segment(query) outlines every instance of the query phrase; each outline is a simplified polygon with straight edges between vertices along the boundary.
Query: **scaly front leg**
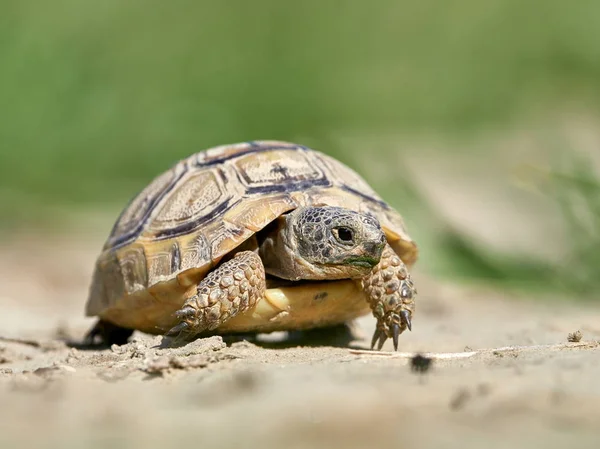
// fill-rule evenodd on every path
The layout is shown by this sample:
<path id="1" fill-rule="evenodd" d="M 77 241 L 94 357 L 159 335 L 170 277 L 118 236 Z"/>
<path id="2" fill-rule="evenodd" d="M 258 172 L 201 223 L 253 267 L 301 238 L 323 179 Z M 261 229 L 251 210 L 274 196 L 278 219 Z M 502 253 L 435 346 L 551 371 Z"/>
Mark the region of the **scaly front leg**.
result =
<path id="1" fill-rule="evenodd" d="M 412 315 L 415 307 L 414 299 L 417 293 L 407 268 L 400 258 L 387 243 L 379 264 L 373 268 L 372 272 L 362 280 L 362 287 L 367 295 L 370 306 L 377 321 L 377 326 L 372 339 L 371 348 L 373 349 L 378 342 L 377 349 L 380 350 L 387 339 L 392 337 L 395 351 L 397 350 L 399 335 L 407 328 L 411 330 Z"/>
<path id="2" fill-rule="evenodd" d="M 232 259 L 225 262 L 216 269 L 208 274 L 199 284 L 195 295 L 188 299 L 176 314 L 180 322 L 167 333 L 168 336 L 180 336 L 188 340 L 203 332 L 213 330 L 232 317 L 253 307 L 264 295 L 266 289 L 264 268 L 260 257 L 252 251 L 243 251 L 236 254 Z"/>

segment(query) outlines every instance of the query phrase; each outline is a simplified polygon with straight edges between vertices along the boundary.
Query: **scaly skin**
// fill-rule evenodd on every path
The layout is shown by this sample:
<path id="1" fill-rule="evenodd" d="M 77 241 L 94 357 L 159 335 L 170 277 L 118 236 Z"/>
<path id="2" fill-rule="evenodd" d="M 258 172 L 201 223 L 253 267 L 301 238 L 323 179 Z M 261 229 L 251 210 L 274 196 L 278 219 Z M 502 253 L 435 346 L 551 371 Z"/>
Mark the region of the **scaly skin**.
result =
<path id="1" fill-rule="evenodd" d="M 387 243 L 379 263 L 374 267 L 371 273 L 362 279 L 362 287 L 367 295 L 370 306 L 377 321 L 377 326 L 372 340 L 371 349 L 377 344 L 379 351 L 387 339 L 392 337 L 395 351 L 398 346 L 398 337 L 407 328 L 411 330 L 412 315 L 415 307 L 414 298 L 418 294 L 406 267 L 400 258 Z"/>
<path id="2" fill-rule="evenodd" d="M 166 334 L 188 340 L 205 332 L 215 330 L 232 317 L 253 307 L 264 295 L 266 290 L 265 271 L 272 275 L 293 281 L 314 280 L 355 279 L 360 281 L 377 322 L 377 327 L 372 340 L 372 348 L 377 344 L 379 351 L 388 338 L 392 338 L 396 351 L 398 346 L 398 337 L 406 328 L 410 330 L 416 292 L 406 266 L 385 240 L 385 236 L 379 224 L 373 217 L 336 207 L 308 208 L 299 209 L 287 215 L 276 229 L 263 242 L 258 254 L 251 251 L 241 251 L 207 275 L 199 284 L 195 295 L 188 299 L 176 314 L 180 322 Z"/>
<path id="3" fill-rule="evenodd" d="M 176 314 L 181 322 L 166 334 L 172 336 L 177 335 L 189 340 L 201 332 L 213 330 L 232 317 L 253 307 L 264 295 L 266 289 L 264 268 L 260 257 L 252 251 L 241 251 L 206 276 L 198 285 L 196 294 L 187 300 Z"/>

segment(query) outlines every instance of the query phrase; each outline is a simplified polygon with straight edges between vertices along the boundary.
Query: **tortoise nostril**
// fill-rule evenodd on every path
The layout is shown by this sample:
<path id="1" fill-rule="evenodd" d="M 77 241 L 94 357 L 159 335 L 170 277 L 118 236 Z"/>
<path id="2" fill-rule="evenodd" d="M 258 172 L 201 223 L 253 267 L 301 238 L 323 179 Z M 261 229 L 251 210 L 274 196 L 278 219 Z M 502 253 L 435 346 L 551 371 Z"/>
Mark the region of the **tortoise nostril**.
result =
<path id="1" fill-rule="evenodd" d="M 379 242 L 367 242 L 364 244 L 364 248 L 367 253 L 379 259 L 381 255 L 383 250 L 383 245 Z"/>

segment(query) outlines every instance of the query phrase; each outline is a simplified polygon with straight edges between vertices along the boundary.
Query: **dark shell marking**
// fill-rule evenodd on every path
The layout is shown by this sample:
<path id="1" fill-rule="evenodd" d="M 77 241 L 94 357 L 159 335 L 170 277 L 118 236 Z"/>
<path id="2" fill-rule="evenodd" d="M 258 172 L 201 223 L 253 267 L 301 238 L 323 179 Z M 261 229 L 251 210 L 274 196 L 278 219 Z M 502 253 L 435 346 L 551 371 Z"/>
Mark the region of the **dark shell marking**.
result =
<path id="1" fill-rule="evenodd" d="M 174 272 L 178 272 L 181 266 L 181 255 L 179 245 L 177 241 L 174 241 L 171 248 L 171 272 L 176 273 Z"/>

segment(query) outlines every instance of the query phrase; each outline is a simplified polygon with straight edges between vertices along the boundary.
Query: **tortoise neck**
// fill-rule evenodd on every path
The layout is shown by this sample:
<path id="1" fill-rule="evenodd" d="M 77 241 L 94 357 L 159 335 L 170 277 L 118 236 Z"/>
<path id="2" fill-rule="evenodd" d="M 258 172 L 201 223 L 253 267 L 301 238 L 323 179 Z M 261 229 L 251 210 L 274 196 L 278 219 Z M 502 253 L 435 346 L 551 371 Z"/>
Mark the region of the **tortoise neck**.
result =
<path id="1" fill-rule="evenodd" d="M 262 260 L 266 273 L 280 278 L 294 281 L 303 279 L 302 272 L 301 262 L 298 258 L 295 239 L 293 234 L 289 229 L 288 216 L 281 216 L 266 230 L 266 232 L 259 241 L 259 254 Z"/>

